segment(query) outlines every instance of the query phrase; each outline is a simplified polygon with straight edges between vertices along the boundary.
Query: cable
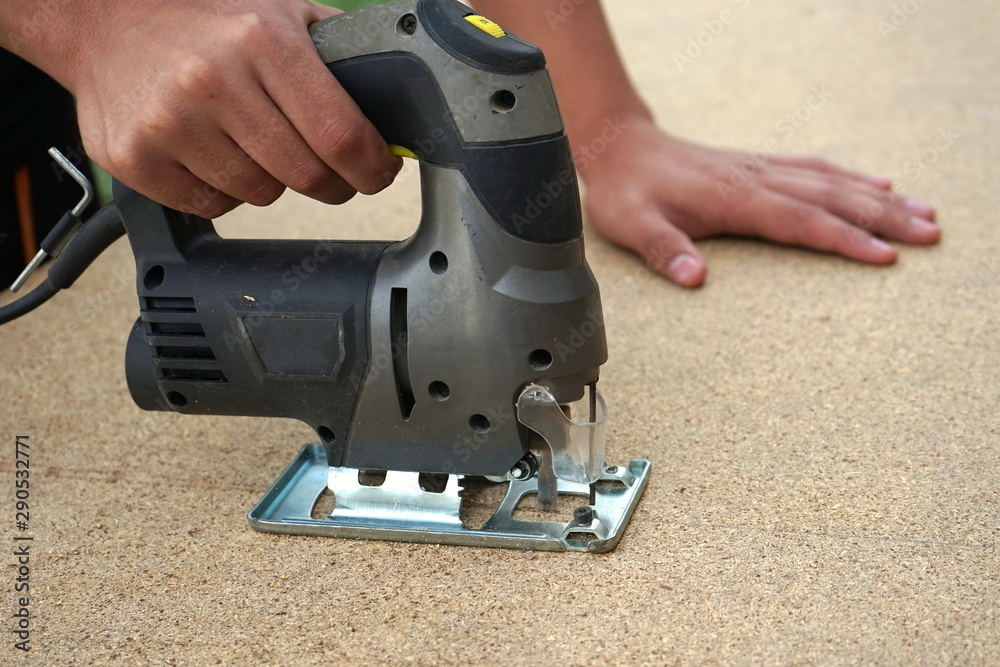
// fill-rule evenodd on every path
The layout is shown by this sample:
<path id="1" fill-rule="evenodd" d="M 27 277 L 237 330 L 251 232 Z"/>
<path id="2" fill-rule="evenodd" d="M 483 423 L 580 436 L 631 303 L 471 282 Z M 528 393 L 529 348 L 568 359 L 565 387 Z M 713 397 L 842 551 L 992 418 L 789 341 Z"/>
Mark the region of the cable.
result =
<path id="1" fill-rule="evenodd" d="M 53 261 L 44 282 L 22 298 L 0 308 L 0 325 L 27 314 L 47 301 L 61 290 L 69 288 L 100 254 L 125 233 L 124 227 L 117 207 L 113 202 L 102 208 L 80 227 L 80 231 L 75 235 L 65 248 Z"/>
<path id="2" fill-rule="evenodd" d="M 48 272 L 47 281 L 58 289 L 68 289 L 75 281 L 96 259 L 105 249 L 126 233 L 116 203 L 109 203 L 99 210 L 83 225 L 77 234 L 53 262 Z"/>
<path id="3" fill-rule="evenodd" d="M 0 307 L 0 325 L 4 324 L 30 312 L 44 303 L 57 293 L 59 289 L 53 286 L 47 280 L 31 291 L 19 299 L 5 306 Z"/>

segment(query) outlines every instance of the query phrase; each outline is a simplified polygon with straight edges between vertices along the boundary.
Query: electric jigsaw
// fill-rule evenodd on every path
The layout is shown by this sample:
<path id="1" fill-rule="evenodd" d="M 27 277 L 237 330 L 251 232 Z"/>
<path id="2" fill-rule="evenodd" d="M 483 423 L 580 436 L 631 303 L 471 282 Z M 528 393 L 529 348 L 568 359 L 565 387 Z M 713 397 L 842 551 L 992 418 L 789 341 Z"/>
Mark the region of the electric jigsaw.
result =
<path id="1" fill-rule="evenodd" d="M 585 260 L 578 187 L 572 157 L 542 52 L 454 0 L 404 0 L 339 15 L 309 27 L 316 48 L 333 75 L 397 153 L 419 159 L 423 213 L 416 233 L 399 242 L 235 240 L 220 238 L 209 220 L 171 210 L 119 184 L 113 185 L 114 201 L 83 224 L 79 218 L 87 199 L 64 217 L 45 241 L 37 259 L 54 256 L 45 281 L 27 296 L 0 309 L 0 323 L 29 311 L 72 282 L 114 240 L 126 233 L 135 257 L 140 315 L 128 337 L 125 362 L 129 392 L 140 408 L 181 413 L 295 418 L 313 427 L 321 442 L 305 446 L 247 518 L 254 529 L 268 532 L 550 550 L 609 551 L 616 546 L 647 483 L 650 464 L 644 459 L 617 466 L 604 463 L 607 406 L 596 386 L 607 352 L 598 286 Z M 503 501 L 483 526 L 469 528 L 460 517 L 464 486 L 472 476 L 508 486 Z M 569 520 L 528 521 L 514 516 L 522 499 L 552 513 L 568 494 L 578 501 Z M 332 492 L 334 509 L 316 515 L 317 500 Z M 88 189 L 90 184 L 64 159 L 60 160 Z M 19 288 L 37 260 L 14 285 Z"/>

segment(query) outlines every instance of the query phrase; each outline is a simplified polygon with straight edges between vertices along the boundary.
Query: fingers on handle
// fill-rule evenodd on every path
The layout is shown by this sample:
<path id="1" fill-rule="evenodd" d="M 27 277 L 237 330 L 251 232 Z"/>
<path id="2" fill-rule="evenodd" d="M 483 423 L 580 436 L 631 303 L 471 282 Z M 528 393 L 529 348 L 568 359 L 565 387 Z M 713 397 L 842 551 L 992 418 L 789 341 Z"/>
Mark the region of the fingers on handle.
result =
<path id="1" fill-rule="evenodd" d="M 262 94 L 259 99 L 252 100 L 248 105 L 247 114 L 231 119 L 227 129 L 240 148 L 276 180 L 300 193 L 328 204 L 341 204 L 352 198 L 357 191 L 314 152 L 312 148 L 268 97 Z"/>
<path id="2" fill-rule="evenodd" d="M 166 206 L 187 213 L 210 219 L 218 217 L 240 205 L 244 201 L 228 194 L 199 178 L 181 164 L 166 159 L 148 162 L 147 168 L 128 172 L 120 179 L 125 185 Z"/>
<path id="3" fill-rule="evenodd" d="M 365 194 L 375 194 L 391 184 L 402 165 L 402 160 L 391 153 L 386 143 L 318 57 L 309 40 L 304 40 L 304 48 L 290 49 L 287 56 L 265 66 L 260 73 L 264 87 L 275 104 L 318 158 L 352 187 Z"/>

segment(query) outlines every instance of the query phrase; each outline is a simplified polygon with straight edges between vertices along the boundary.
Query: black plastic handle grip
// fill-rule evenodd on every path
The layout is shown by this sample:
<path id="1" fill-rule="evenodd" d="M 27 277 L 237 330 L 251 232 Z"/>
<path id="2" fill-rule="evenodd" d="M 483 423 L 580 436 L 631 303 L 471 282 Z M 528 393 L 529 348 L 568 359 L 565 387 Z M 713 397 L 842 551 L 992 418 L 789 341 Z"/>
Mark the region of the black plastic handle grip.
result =
<path id="1" fill-rule="evenodd" d="M 331 72 L 389 143 L 406 147 L 426 163 L 459 168 L 496 223 L 517 238 L 537 243 L 561 243 L 578 239 L 582 233 L 579 193 L 571 154 L 540 49 L 512 35 L 494 36 L 467 20 L 472 10 L 453 0 L 405 0 L 327 19 L 311 26 L 312 37 Z"/>

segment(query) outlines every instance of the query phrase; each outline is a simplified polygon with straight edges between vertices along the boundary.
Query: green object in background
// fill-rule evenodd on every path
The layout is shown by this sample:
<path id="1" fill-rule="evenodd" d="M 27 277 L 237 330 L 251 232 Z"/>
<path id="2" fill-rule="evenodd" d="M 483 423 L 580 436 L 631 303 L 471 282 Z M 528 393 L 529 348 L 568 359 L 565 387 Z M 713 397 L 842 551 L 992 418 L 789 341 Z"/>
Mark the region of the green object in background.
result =
<path id="1" fill-rule="evenodd" d="M 112 177 L 95 163 L 91 162 L 91 172 L 96 191 L 96 195 L 99 205 L 102 206 L 110 202 L 112 198 L 111 183 Z"/>

